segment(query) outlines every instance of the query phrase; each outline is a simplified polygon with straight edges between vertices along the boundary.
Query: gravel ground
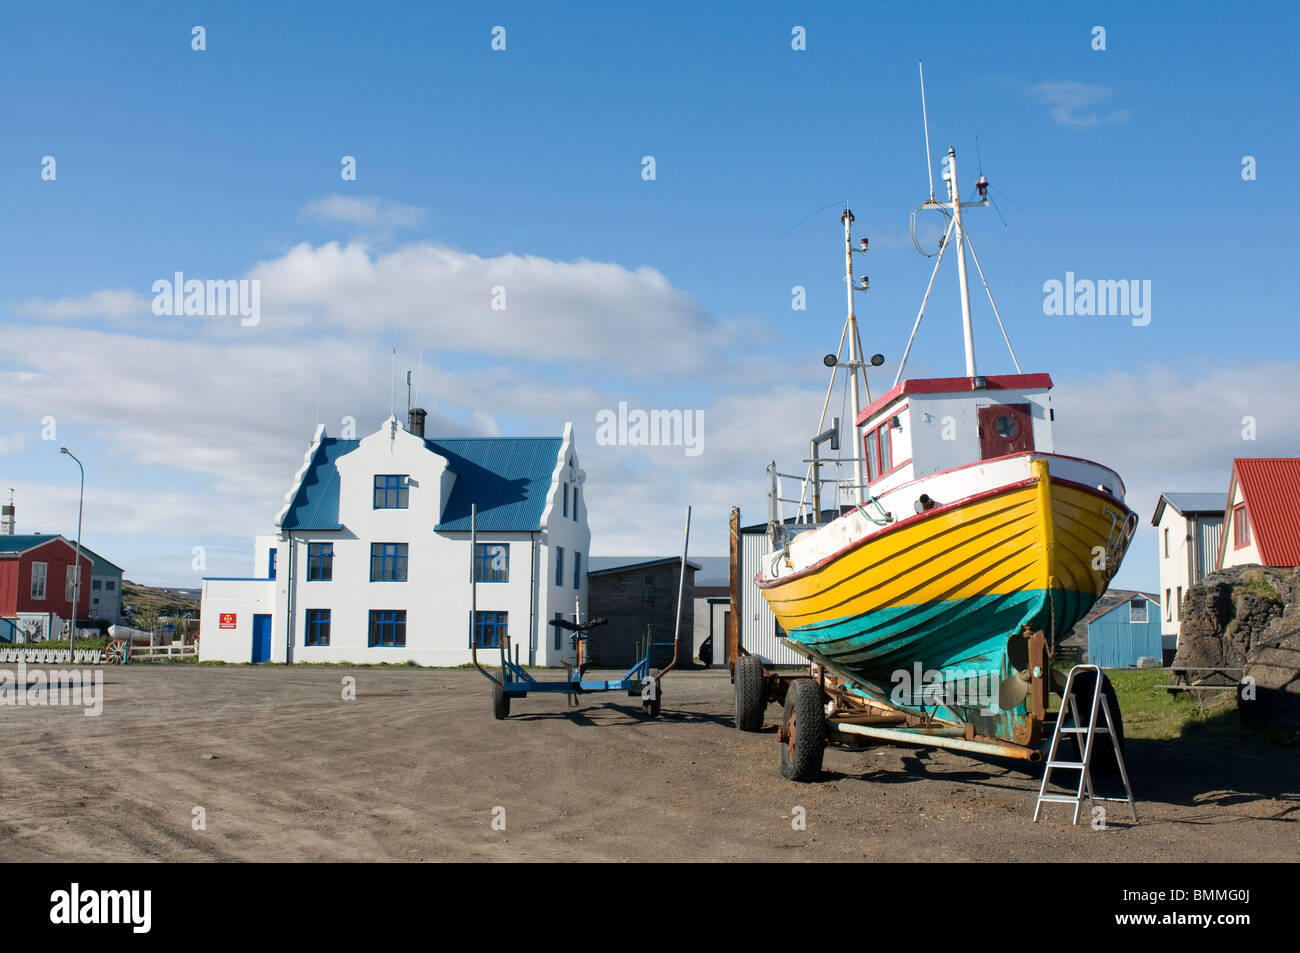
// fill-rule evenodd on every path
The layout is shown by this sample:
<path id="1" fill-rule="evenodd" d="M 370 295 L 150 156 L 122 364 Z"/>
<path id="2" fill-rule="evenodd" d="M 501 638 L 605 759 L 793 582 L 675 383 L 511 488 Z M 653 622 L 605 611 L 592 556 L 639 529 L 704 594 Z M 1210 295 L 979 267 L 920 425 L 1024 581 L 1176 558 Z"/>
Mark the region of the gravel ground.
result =
<path id="1" fill-rule="evenodd" d="M 1143 861 L 1295 860 L 1300 812 L 1300 750 L 1233 750 L 1175 742 L 1130 741 L 1129 762 L 1138 801 L 1138 825 L 1117 805 L 1106 830 L 1069 826 L 1070 807 L 1050 804 L 1038 825 L 1030 823 L 1038 783 L 1028 765 L 981 761 L 953 752 L 880 746 L 857 751 L 829 749 L 821 782 L 798 786 L 779 777 L 774 707 L 761 734 L 744 734 L 731 727 L 731 685 L 725 672 L 686 672 L 667 676 L 662 719 L 644 720 L 638 700 L 615 694 L 587 696 L 579 709 L 567 709 L 562 695 L 515 700 L 510 720 L 494 721 L 487 682 L 473 670 L 137 665 L 105 669 L 103 715 L 87 718 L 79 708 L 0 707 L 5 744 L 0 767 L 0 861 L 267 860 L 320 861 L 406 860 L 991 861 L 1034 859 Z M 341 685 L 355 677 L 356 700 L 343 701 Z M 493 829 L 494 809 L 504 809 L 505 830 Z M 195 808 L 202 808 L 207 829 L 194 830 Z"/>

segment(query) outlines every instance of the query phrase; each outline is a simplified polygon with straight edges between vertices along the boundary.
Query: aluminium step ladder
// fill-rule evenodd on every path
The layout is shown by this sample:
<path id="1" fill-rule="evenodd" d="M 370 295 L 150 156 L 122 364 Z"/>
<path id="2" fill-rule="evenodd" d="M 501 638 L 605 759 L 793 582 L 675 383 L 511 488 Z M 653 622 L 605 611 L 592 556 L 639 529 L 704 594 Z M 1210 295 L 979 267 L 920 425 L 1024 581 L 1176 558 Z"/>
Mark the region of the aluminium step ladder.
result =
<path id="1" fill-rule="evenodd" d="M 1098 665 L 1082 664 L 1073 666 L 1069 673 L 1051 743 L 1033 818 L 1037 823 L 1043 803 L 1074 803 L 1073 824 L 1077 826 L 1080 811 L 1085 795 L 1089 802 L 1091 813 L 1097 801 L 1124 802 L 1128 804 L 1133 822 L 1137 821 L 1135 805 L 1125 763 L 1115 731 L 1109 704 L 1101 689 L 1104 677 Z M 1098 797 L 1094 792 L 1089 768 L 1096 735 L 1103 735 L 1110 739 L 1125 791 L 1126 797 Z M 1094 673 L 1089 721 L 1082 727 L 1075 702 L 1074 685 L 1076 674 L 1087 671 Z M 1045 793 L 1053 769 L 1080 771 L 1078 786 L 1073 795 Z M 1057 760 L 1058 748 L 1063 735 L 1084 735 L 1082 761 L 1069 761 Z M 1067 709 L 1071 717 L 1071 727 L 1064 727 Z M 1104 726 L 1097 723 L 1099 709 L 1104 719 Z"/>

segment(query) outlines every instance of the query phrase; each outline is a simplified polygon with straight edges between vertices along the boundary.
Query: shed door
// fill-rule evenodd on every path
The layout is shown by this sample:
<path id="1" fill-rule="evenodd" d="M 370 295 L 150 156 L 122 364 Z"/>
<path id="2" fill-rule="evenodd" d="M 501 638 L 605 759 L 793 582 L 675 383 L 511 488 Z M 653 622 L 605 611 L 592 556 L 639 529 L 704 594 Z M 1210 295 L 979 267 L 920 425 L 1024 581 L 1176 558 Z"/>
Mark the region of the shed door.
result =
<path id="1" fill-rule="evenodd" d="M 981 460 L 1034 449 L 1030 404 L 1015 404 L 993 405 L 979 408 L 978 417 Z"/>

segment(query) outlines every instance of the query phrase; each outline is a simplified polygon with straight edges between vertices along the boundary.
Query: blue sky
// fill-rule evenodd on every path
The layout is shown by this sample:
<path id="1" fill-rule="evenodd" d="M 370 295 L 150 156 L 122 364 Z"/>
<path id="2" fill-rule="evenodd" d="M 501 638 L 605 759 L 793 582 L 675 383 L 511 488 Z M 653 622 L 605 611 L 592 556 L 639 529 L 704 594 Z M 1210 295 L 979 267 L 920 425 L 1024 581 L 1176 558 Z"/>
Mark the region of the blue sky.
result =
<path id="1" fill-rule="evenodd" d="M 9 345 L 0 352 L 0 488 L 18 487 L 19 530 L 75 532 L 76 468 L 56 451 L 69 444 L 88 465 L 86 541 L 140 581 L 177 585 L 250 568 L 249 534 L 268 531 L 318 418 L 333 432 L 349 413 L 367 433 L 388 413 L 393 347 L 400 371 L 418 366 L 431 429 L 462 433 L 556 433 L 571 419 L 589 475 L 595 553 L 656 554 L 674 549 L 684 505 L 696 505 L 700 554 L 722 553 L 728 504 L 761 519 L 763 463 L 801 458 L 825 389 L 820 355 L 833 347 L 844 316 L 838 208 L 815 210 L 847 199 L 874 250 L 865 259 L 873 290 L 858 300 L 867 348 L 887 355 L 872 389 L 890 382 L 932 266 L 909 243 L 908 216 L 927 191 L 915 61 L 925 58 L 933 153 L 956 146 L 964 194 L 982 169 L 1000 209 L 974 210 L 967 222 L 1025 371 L 1048 370 L 1057 382 L 1057 447 L 1119 469 L 1145 521 L 1160 490 L 1225 490 L 1231 456 L 1295 455 L 1300 372 L 1286 262 L 1298 252 L 1300 233 L 1286 210 L 1286 164 L 1296 146 L 1294 35 L 1300 16 L 1288 5 L 1128 5 L 696 4 L 419 5 L 273 4 L 10 5 L 0 15 L 0 217 L 0 315 Z M 261 277 L 265 303 L 257 328 L 229 319 L 156 317 L 149 309 L 152 282 L 180 271 L 194 278 Z M 705 411 L 705 451 L 595 446 L 595 413 L 618 403 Z M 1042 283 L 1070 272 L 1085 278 L 1150 280 L 1153 319 L 1044 316 Z M 908 370 L 918 376 L 962 373 L 955 271 L 945 264 Z M 1011 367 L 982 295 L 974 313 L 982 371 Z M 1143 532 L 1116 585 L 1155 587 L 1155 540 Z M 486 289 L 501 282 L 513 296 L 506 313 L 490 311 Z M 790 310 L 792 285 L 808 288 L 808 311 Z M 357 180 L 340 179 L 341 156 L 356 156 Z M 1257 418 L 1257 440 L 1241 440 L 1244 415 Z M 191 50 L 192 26 L 206 28 L 206 51 Z M 807 50 L 791 50 L 793 27 L 805 27 Z M 506 51 L 490 49 L 496 25 L 506 27 Z M 1241 178 L 1245 155 L 1256 157 L 1258 179 Z M 205 547 L 206 572 L 192 568 L 192 547 Z M 40 177 L 45 155 L 57 160 L 55 181 Z M 1096 25 L 1106 28 L 1106 50 L 1090 48 Z M 41 440 L 44 417 L 56 420 L 57 439 Z M 655 157 L 656 179 L 641 178 L 644 155 Z"/>

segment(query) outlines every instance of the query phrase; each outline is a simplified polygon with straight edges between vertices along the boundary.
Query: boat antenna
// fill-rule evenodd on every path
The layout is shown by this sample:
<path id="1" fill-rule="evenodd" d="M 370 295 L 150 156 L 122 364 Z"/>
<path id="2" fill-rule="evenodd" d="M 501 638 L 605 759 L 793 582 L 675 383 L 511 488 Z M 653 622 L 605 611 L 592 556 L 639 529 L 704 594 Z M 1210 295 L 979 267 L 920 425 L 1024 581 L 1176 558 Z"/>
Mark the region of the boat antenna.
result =
<path id="1" fill-rule="evenodd" d="M 926 107 L 923 67 L 923 61 L 918 60 L 918 67 L 920 78 L 924 130 L 927 160 L 927 174 L 929 178 L 929 187 L 930 201 L 935 201 L 932 170 L 932 161 L 928 131 L 928 117 Z"/>

